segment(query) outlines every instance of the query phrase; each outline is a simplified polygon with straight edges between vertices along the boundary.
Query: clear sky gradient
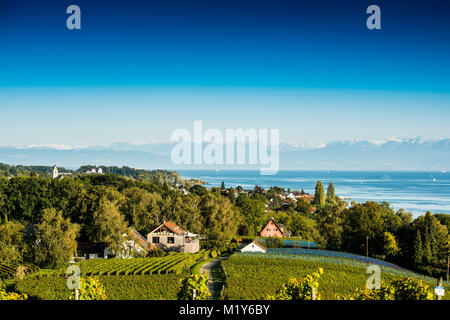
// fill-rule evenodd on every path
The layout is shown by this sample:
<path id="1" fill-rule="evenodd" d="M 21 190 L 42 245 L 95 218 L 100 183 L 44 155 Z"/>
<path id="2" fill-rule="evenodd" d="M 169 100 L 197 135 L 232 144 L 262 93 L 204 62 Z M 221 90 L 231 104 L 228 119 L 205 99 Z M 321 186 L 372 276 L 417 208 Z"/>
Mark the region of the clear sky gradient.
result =
<path id="1" fill-rule="evenodd" d="M 192 129 L 194 120 L 203 120 L 205 128 L 279 128 L 282 141 L 320 142 L 345 139 L 375 139 L 396 136 L 450 137 L 450 4 L 447 0 L 393 1 L 208 0 L 88 1 L 48 1 L 0 0 L 0 145 L 53 144 L 106 144 L 122 141 L 167 141 L 175 128 Z M 382 14 L 382 30 L 371 31 L 366 28 L 366 7 L 371 4 L 379 4 Z M 66 28 L 66 7 L 78 3 L 82 12 L 82 30 L 70 31 Z"/>

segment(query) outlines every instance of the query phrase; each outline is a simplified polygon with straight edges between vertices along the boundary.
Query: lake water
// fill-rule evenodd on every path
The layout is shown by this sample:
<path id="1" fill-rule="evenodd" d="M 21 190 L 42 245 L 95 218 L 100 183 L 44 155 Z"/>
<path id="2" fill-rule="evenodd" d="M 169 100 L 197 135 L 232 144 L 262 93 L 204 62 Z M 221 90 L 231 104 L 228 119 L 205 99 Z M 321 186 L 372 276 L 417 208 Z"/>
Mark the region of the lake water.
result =
<path id="1" fill-rule="evenodd" d="M 315 183 L 320 180 L 325 184 L 325 191 L 329 182 L 333 182 L 337 195 L 349 197 L 353 200 L 360 202 L 371 200 L 379 202 L 387 201 L 396 209 L 404 208 L 413 213 L 415 217 L 429 210 L 435 213 L 450 213 L 450 172 L 417 172 L 345 171 L 280 171 L 275 175 L 263 176 L 256 170 L 177 170 L 183 178 L 198 178 L 207 182 L 209 186 L 220 186 L 223 180 L 227 188 L 231 186 L 236 187 L 240 185 L 244 188 L 252 188 L 256 185 L 266 188 L 273 186 L 302 190 L 314 194 Z"/>

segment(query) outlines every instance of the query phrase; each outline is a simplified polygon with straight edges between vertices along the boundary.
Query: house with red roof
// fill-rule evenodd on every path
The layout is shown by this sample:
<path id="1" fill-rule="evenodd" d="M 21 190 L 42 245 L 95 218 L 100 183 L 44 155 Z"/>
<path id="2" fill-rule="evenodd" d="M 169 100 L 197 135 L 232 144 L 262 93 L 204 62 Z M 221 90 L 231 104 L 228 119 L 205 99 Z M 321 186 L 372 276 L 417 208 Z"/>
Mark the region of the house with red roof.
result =
<path id="1" fill-rule="evenodd" d="M 198 235 L 188 232 L 184 230 L 173 222 L 169 221 L 162 224 L 149 233 L 147 235 L 147 242 L 151 249 L 157 247 L 165 251 L 175 251 L 180 252 L 195 253 L 199 251 L 200 249 L 199 239 Z"/>
<path id="2" fill-rule="evenodd" d="M 263 237 L 276 237 L 280 238 L 285 236 L 284 231 L 282 226 L 278 226 L 274 220 L 274 218 L 271 218 L 262 229 L 260 232 L 260 236 Z"/>

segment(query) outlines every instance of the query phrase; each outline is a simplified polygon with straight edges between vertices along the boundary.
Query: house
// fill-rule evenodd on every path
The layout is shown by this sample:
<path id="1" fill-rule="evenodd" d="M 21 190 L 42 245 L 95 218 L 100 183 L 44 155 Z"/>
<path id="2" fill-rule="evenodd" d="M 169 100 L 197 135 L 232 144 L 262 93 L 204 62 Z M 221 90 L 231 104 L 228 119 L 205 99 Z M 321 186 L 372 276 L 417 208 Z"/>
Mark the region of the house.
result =
<path id="1" fill-rule="evenodd" d="M 77 245 L 77 258 L 91 259 L 102 258 L 107 258 L 108 256 L 108 251 L 105 245 L 106 244 L 100 243 L 82 242 L 78 242 Z"/>
<path id="2" fill-rule="evenodd" d="M 286 195 L 286 199 L 289 199 L 294 201 L 295 203 L 297 200 L 294 194 L 292 192 Z"/>
<path id="3" fill-rule="evenodd" d="M 262 229 L 260 232 L 260 236 L 263 237 L 278 237 L 280 238 L 285 236 L 284 233 L 283 228 L 278 226 L 275 222 L 274 219 L 275 218 L 271 218 Z"/>
<path id="4" fill-rule="evenodd" d="M 252 242 L 244 247 L 239 251 L 244 252 L 256 252 L 265 253 L 267 249 L 261 244 L 260 243 L 256 241 L 252 241 Z"/>
<path id="5" fill-rule="evenodd" d="M 90 169 L 92 170 L 88 170 L 84 173 L 89 174 L 103 174 L 103 169 L 99 167 L 98 169 L 94 168 Z"/>
<path id="6" fill-rule="evenodd" d="M 192 253 L 197 253 L 200 249 L 199 239 L 198 235 L 185 231 L 174 223 L 170 221 L 168 221 L 159 226 L 152 231 L 147 235 L 147 242 L 151 248 L 157 247 L 165 251 L 174 251 Z"/>

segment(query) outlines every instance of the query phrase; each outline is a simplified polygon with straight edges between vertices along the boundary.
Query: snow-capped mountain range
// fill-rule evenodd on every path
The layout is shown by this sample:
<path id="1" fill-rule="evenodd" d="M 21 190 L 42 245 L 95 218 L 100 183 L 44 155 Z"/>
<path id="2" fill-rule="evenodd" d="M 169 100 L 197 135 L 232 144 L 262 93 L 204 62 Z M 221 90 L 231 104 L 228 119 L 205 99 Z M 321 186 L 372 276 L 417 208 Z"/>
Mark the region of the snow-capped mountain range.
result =
<path id="1" fill-rule="evenodd" d="M 313 170 L 401 170 L 438 171 L 450 169 L 450 138 L 434 139 L 427 139 L 420 137 L 414 138 L 391 138 L 380 140 L 356 140 L 336 141 L 325 143 L 311 144 L 299 142 L 284 142 L 280 144 L 280 169 Z M 6 146 L 0 147 L 0 162 L 15 165 L 51 165 L 56 163 L 60 166 L 71 167 L 78 167 L 85 164 L 126 166 L 148 169 L 175 169 L 180 168 L 187 169 L 191 168 L 198 169 L 257 169 L 259 166 L 220 166 L 216 165 L 208 166 L 179 166 L 173 165 L 170 159 L 170 153 L 174 145 L 167 142 L 133 142 L 129 143 L 115 143 L 108 146 L 64 145 L 55 144 L 20 146 Z"/>

